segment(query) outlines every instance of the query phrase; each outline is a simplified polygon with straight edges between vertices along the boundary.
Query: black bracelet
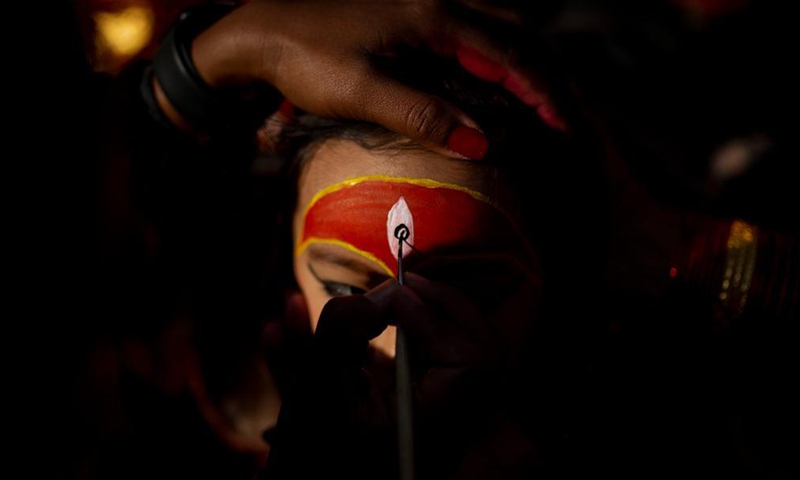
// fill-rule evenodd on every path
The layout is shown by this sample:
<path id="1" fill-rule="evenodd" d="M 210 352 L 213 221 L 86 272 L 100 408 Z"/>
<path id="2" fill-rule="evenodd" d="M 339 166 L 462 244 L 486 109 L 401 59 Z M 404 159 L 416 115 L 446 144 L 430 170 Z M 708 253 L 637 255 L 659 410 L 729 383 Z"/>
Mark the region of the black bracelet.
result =
<path id="1" fill-rule="evenodd" d="M 234 9 L 237 5 L 225 3 L 196 6 L 185 10 L 157 50 L 153 62 L 153 70 L 161 88 L 173 107 L 182 117 L 196 128 L 211 130 L 227 126 L 236 121 L 233 117 L 243 110 L 242 102 L 229 92 L 216 90 L 207 85 L 197 71 L 191 55 L 191 45 L 196 36 Z"/>
<path id="2" fill-rule="evenodd" d="M 141 98 L 147 107 L 150 117 L 163 127 L 169 130 L 175 129 L 175 127 L 160 107 L 155 96 L 152 85 L 154 74 L 152 65 L 148 65 L 143 68 L 139 84 L 139 90 Z"/>

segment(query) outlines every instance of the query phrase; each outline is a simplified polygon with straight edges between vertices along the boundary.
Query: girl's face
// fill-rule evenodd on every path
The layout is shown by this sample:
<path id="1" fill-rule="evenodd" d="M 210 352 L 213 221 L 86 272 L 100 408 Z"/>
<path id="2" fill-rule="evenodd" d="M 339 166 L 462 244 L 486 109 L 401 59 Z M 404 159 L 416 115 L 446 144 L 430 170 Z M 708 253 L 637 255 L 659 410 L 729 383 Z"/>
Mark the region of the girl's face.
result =
<path id="1" fill-rule="evenodd" d="M 294 269 L 297 281 L 307 303 L 313 330 L 326 303 L 331 297 L 362 293 L 397 275 L 397 255 L 398 243 L 393 234 L 398 223 L 406 224 L 410 231 L 408 241 L 414 248 L 403 245 L 403 268 L 446 279 L 449 272 L 463 281 L 465 276 L 499 271 L 486 265 L 493 263 L 508 265 L 510 259 L 527 272 L 536 272 L 535 260 L 512 221 L 495 206 L 486 167 L 481 164 L 449 159 L 434 153 L 414 149 L 387 152 L 367 150 L 348 140 L 329 140 L 322 144 L 305 166 L 299 178 L 298 201 L 293 221 L 293 235 L 295 248 Z M 377 350 L 390 357 L 394 356 L 395 330 L 391 327 L 371 343 Z"/>

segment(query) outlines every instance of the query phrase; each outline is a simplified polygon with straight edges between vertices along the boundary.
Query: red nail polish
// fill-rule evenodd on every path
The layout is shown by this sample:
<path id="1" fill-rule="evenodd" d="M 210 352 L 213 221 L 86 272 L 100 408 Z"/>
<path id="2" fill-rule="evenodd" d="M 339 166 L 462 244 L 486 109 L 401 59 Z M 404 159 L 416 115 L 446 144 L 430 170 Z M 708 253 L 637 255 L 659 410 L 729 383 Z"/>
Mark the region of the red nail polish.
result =
<path id="1" fill-rule="evenodd" d="M 510 74 L 503 82 L 503 86 L 525 104 L 532 107 L 536 107 L 546 102 L 546 96 L 542 93 L 538 91 L 534 87 L 530 82 L 525 80 L 520 74 Z"/>
<path id="2" fill-rule="evenodd" d="M 560 117 L 552 105 L 548 103 L 541 105 L 536 109 L 538 114 L 545 124 L 562 132 L 566 132 L 568 130 L 568 126 L 564 120 Z"/>
<path id="3" fill-rule="evenodd" d="M 285 118 L 289 119 L 294 117 L 295 109 L 294 105 L 290 102 L 288 100 L 284 100 L 279 107 L 279 112 L 284 115 Z"/>
<path id="4" fill-rule="evenodd" d="M 461 125 L 452 131 L 447 141 L 447 148 L 453 152 L 468 158 L 478 160 L 484 157 L 488 149 L 488 141 L 484 134 L 477 130 L 464 125 Z"/>
<path id="5" fill-rule="evenodd" d="M 468 71 L 480 79 L 492 82 L 502 82 L 509 74 L 508 70 L 498 63 L 490 59 L 475 49 L 464 45 L 459 45 L 457 49 L 456 54 L 460 64 Z"/>

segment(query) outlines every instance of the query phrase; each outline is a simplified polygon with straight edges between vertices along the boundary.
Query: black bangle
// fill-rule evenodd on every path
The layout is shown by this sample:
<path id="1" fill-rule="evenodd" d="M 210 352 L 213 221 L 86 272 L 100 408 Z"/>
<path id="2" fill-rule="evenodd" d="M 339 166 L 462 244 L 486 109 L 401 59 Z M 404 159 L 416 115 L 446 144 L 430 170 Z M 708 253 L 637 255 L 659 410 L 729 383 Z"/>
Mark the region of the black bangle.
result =
<path id="1" fill-rule="evenodd" d="M 234 9 L 237 5 L 224 3 L 198 6 L 187 9 L 180 15 L 179 19 L 159 47 L 153 61 L 154 73 L 161 88 L 173 107 L 187 122 L 200 129 L 214 129 L 231 123 L 232 117 L 242 106 L 235 96 L 210 88 L 197 71 L 191 56 L 191 45 L 196 36 Z"/>
<path id="2" fill-rule="evenodd" d="M 141 77 L 139 83 L 139 91 L 142 99 L 147 107 L 150 117 L 163 127 L 169 130 L 175 129 L 175 127 L 160 107 L 155 96 L 152 86 L 153 78 L 154 74 L 152 65 L 147 65 L 142 71 Z"/>

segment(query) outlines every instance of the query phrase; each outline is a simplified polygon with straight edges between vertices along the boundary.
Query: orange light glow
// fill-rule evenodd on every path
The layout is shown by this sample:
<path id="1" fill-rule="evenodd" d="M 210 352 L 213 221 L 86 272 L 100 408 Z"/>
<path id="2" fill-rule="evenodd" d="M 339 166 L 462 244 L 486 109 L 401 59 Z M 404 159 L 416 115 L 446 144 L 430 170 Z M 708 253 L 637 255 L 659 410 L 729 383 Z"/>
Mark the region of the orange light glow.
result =
<path id="1" fill-rule="evenodd" d="M 131 57 L 143 49 L 149 42 L 153 34 L 154 15 L 150 9 L 144 6 L 132 6 L 118 12 L 98 12 L 93 15 L 96 26 L 97 35 L 95 41 L 99 47 L 107 49 L 113 56 L 122 58 Z"/>

